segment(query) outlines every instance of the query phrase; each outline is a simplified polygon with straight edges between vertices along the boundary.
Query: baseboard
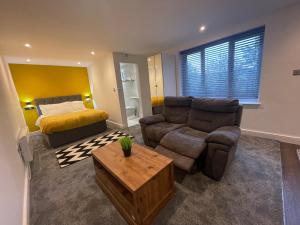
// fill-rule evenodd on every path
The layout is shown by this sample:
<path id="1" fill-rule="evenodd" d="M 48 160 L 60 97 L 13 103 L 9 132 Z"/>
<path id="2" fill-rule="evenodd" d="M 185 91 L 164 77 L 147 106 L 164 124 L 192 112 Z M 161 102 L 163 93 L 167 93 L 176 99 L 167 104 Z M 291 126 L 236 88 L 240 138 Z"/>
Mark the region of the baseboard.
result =
<path id="1" fill-rule="evenodd" d="M 42 135 L 42 132 L 39 130 L 35 131 L 29 132 L 29 135 L 32 136 L 37 136 Z"/>
<path id="2" fill-rule="evenodd" d="M 29 221 L 30 215 L 30 167 L 31 166 L 27 165 L 25 167 L 25 174 L 24 185 L 23 202 L 23 210 L 22 225 L 29 225 L 30 223 L 30 219 Z"/>
<path id="3" fill-rule="evenodd" d="M 284 142 L 294 144 L 300 144 L 300 137 L 294 136 L 292 136 L 276 133 L 267 132 L 255 130 L 245 129 L 242 128 L 242 134 L 253 136 L 254 136 L 271 139 L 277 140 L 281 142 Z"/>
<path id="4" fill-rule="evenodd" d="M 125 126 L 124 125 L 110 120 L 106 120 L 108 127 L 112 128 L 116 128 L 123 129 Z"/>

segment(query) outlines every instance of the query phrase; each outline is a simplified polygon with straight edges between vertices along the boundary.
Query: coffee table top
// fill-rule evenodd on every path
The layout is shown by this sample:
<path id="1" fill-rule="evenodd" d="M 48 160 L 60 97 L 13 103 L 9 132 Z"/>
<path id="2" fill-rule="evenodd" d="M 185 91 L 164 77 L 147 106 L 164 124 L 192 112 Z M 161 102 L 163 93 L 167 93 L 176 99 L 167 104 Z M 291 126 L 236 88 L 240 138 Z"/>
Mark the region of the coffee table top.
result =
<path id="1" fill-rule="evenodd" d="M 124 157 L 123 152 L 121 146 L 119 142 L 114 142 L 93 151 L 92 152 L 93 157 L 107 170 L 117 179 L 132 192 L 136 191 L 152 178 L 164 168 L 170 164 L 173 160 L 162 155 L 145 147 L 138 144 L 132 144 L 132 152 L 130 157 Z"/>

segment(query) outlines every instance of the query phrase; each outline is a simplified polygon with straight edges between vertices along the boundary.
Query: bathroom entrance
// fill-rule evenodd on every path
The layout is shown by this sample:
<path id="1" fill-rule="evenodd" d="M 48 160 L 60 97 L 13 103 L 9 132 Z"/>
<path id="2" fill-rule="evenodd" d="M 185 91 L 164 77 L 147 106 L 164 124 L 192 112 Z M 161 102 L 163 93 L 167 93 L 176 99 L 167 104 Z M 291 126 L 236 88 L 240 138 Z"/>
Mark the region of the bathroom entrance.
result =
<path id="1" fill-rule="evenodd" d="M 134 63 L 122 63 L 121 61 L 120 66 L 120 72 L 122 83 L 122 87 L 124 96 L 126 112 L 128 127 L 130 127 L 138 124 L 139 123 L 140 113 L 140 95 L 138 87 L 139 87 L 139 76 L 138 65 Z"/>

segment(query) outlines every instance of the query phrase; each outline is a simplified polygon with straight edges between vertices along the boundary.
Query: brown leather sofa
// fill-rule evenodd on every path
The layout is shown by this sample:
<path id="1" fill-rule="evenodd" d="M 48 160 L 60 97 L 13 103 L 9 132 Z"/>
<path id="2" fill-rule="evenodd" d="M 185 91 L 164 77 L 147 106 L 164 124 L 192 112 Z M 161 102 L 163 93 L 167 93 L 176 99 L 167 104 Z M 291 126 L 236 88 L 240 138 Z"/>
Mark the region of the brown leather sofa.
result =
<path id="1" fill-rule="evenodd" d="M 176 167 L 188 172 L 195 172 L 198 166 L 202 166 L 204 174 L 216 180 L 220 180 L 232 160 L 236 150 L 238 140 L 240 136 L 240 125 L 242 113 L 242 107 L 237 100 L 195 98 L 189 97 L 166 97 L 162 114 L 158 114 L 140 119 L 140 123 L 145 144 L 154 148 L 158 152 L 172 158 Z"/>

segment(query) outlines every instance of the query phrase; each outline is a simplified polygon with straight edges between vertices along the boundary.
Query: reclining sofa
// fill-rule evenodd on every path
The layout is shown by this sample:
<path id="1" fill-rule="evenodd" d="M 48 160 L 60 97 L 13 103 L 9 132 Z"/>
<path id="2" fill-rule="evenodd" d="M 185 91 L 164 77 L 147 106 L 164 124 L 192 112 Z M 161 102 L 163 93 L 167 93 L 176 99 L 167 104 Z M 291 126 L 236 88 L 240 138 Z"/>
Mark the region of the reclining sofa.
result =
<path id="1" fill-rule="evenodd" d="M 237 147 L 238 140 L 240 136 L 240 125 L 242 113 L 242 107 L 237 100 L 197 98 L 189 97 L 166 97 L 162 114 L 158 114 L 140 119 L 140 122 L 144 143 L 149 146 L 153 147 L 155 151 L 173 159 L 176 167 L 187 172 L 195 172 L 199 166 L 203 168 L 203 172 L 208 176 L 216 180 L 220 180 L 233 158 Z"/>

